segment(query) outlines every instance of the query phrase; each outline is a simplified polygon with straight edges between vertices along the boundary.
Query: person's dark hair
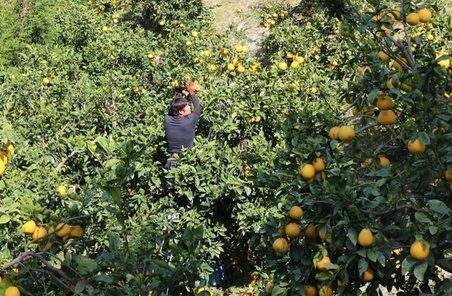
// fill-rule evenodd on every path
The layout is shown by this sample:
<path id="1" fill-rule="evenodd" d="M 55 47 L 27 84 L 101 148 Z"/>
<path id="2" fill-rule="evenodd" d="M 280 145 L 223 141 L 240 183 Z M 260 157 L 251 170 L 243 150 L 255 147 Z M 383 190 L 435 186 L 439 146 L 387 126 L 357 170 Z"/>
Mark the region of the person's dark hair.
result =
<path id="1" fill-rule="evenodd" d="M 180 93 L 177 93 L 171 103 L 170 110 L 171 115 L 175 116 L 179 116 L 179 111 L 184 109 L 188 104 L 188 102 L 186 98 Z"/>

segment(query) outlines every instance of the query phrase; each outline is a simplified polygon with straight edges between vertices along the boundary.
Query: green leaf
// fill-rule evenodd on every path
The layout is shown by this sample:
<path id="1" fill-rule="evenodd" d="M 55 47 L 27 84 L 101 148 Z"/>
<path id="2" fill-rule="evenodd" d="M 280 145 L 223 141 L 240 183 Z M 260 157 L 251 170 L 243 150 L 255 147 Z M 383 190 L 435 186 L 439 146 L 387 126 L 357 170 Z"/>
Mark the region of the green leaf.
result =
<path id="1" fill-rule="evenodd" d="M 111 277 L 107 275 L 98 275 L 94 277 L 93 280 L 101 282 L 112 283 L 113 281 Z"/>
<path id="2" fill-rule="evenodd" d="M 428 216 L 424 213 L 420 212 L 416 212 L 415 215 L 415 219 L 420 222 L 423 223 L 430 223 L 432 222 Z"/>
<path id="3" fill-rule="evenodd" d="M 376 253 L 370 249 L 367 252 L 367 258 L 373 262 L 376 262 L 377 260 L 377 253 Z"/>
<path id="4" fill-rule="evenodd" d="M 435 212 L 444 215 L 449 213 L 449 209 L 447 205 L 443 202 L 439 200 L 433 199 L 431 200 L 429 200 L 428 203 L 429 207 Z"/>
<path id="5" fill-rule="evenodd" d="M 359 275 L 361 275 L 367 270 L 369 266 L 368 262 L 365 258 L 361 258 L 358 263 L 358 269 Z"/>
<path id="6" fill-rule="evenodd" d="M 411 269 L 412 267 L 417 261 L 410 256 L 408 256 L 403 260 L 402 264 L 402 268 L 401 270 L 402 274 L 404 274 L 408 273 Z"/>
<path id="7" fill-rule="evenodd" d="M 429 226 L 429 231 L 431 235 L 435 235 L 438 231 L 438 227 L 433 225 Z"/>
<path id="8" fill-rule="evenodd" d="M 367 100 L 368 105 L 369 104 L 373 104 L 376 97 L 377 97 L 378 93 L 381 90 L 378 88 L 373 89 L 368 95 Z"/>
<path id="9" fill-rule="evenodd" d="M 355 229 L 354 228 L 350 228 L 347 233 L 347 237 L 349 238 L 353 245 L 356 245 L 357 241 L 357 234 Z"/>
<path id="10" fill-rule="evenodd" d="M 75 294 L 78 294 L 84 291 L 86 287 L 86 286 L 85 282 L 81 281 L 79 281 L 75 287 L 75 291 L 74 289 Z"/>
<path id="11" fill-rule="evenodd" d="M 424 275 L 428 267 L 428 262 L 426 261 L 420 264 L 417 264 L 414 269 L 414 274 L 416 278 L 420 281 L 423 281 Z"/>
<path id="12" fill-rule="evenodd" d="M 4 215 L 0 216 L 0 224 L 4 224 L 8 223 L 11 219 L 12 218 L 8 215 L 6 214 L 2 214 Z"/>

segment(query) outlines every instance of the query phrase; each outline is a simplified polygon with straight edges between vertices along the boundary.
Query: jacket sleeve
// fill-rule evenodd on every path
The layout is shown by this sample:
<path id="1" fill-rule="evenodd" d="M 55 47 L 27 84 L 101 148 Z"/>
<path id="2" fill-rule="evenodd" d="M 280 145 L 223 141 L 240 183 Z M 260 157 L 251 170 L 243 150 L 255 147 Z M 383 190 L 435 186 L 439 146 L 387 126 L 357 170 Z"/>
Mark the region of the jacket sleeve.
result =
<path id="1" fill-rule="evenodd" d="M 195 113 L 199 116 L 201 115 L 202 111 L 202 110 L 199 99 L 198 98 L 196 95 L 197 94 L 192 94 L 191 96 L 193 104 L 193 113 Z"/>

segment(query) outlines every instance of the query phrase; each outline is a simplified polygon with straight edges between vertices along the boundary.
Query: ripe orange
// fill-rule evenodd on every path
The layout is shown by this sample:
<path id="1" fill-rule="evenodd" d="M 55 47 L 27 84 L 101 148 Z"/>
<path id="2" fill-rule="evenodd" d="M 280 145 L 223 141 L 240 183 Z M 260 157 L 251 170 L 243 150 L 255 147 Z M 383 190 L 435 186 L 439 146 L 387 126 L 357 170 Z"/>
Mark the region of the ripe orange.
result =
<path id="1" fill-rule="evenodd" d="M 58 187 L 57 185 L 56 191 L 57 195 L 61 196 L 59 197 L 63 197 L 67 194 L 68 190 L 65 185 L 59 185 Z"/>
<path id="2" fill-rule="evenodd" d="M 418 13 L 414 12 L 412 12 L 406 16 L 406 21 L 409 25 L 413 26 L 418 24 L 420 20 Z"/>
<path id="3" fill-rule="evenodd" d="M 32 235 L 33 240 L 41 241 L 44 236 L 47 235 L 47 231 L 44 227 L 40 226 L 37 226 L 35 230 Z"/>
<path id="4" fill-rule="evenodd" d="M 294 62 L 293 60 L 290 66 L 292 69 L 295 69 L 299 67 L 299 63 L 298 62 L 294 60 Z"/>
<path id="5" fill-rule="evenodd" d="M 385 156 L 381 156 L 379 157 L 380 163 L 380 165 L 383 167 L 389 166 L 391 164 L 390 160 L 386 157 Z"/>
<path id="6" fill-rule="evenodd" d="M 384 62 L 386 62 L 389 58 L 389 57 L 385 52 L 381 51 L 379 51 L 378 54 L 379 58 Z"/>
<path id="7" fill-rule="evenodd" d="M 46 251 L 50 250 L 53 244 L 53 243 L 49 241 L 44 244 L 41 243 L 39 246 L 39 250 L 42 252 L 46 252 Z"/>
<path id="8" fill-rule="evenodd" d="M 4 296 L 19 296 L 21 295 L 20 291 L 17 287 L 13 286 L 11 286 L 7 288 L 4 292 Z"/>
<path id="9" fill-rule="evenodd" d="M 318 237 L 318 231 L 313 223 L 311 223 L 307 225 L 305 229 L 305 236 L 308 238 L 314 239 Z"/>
<path id="10" fill-rule="evenodd" d="M 76 226 L 71 226 L 70 229 L 71 229 L 70 232 L 70 236 L 73 237 L 81 238 L 83 235 L 83 228 L 79 225 L 74 225 Z"/>
<path id="11" fill-rule="evenodd" d="M 432 15 L 431 11 L 426 8 L 423 8 L 418 11 L 418 13 L 420 22 L 425 23 L 426 23 L 431 20 L 432 16 Z"/>
<path id="12" fill-rule="evenodd" d="M 374 277 L 374 271 L 370 268 L 369 268 L 365 271 L 364 272 L 362 276 L 363 280 L 369 282 L 367 281 L 371 281 Z"/>
<path id="13" fill-rule="evenodd" d="M 328 271 L 328 267 L 327 269 L 324 265 L 326 263 L 331 263 L 331 261 L 329 257 L 330 256 L 324 256 L 323 258 L 318 261 L 317 260 L 316 267 L 317 269 L 321 271 Z"/>
<path id="14" fill-rule="evenodd" d="M 388 110 L 392 108 L 394 104 L 394 103 L 391 97 L 387 96 L 382 96 L 377 99 L 376 105 L 378 109 L 383 110 Z"/>
<path id="15" fill-rule="evenodd" d="M 3 161 L 4 165 L 6 166 L 8 162 L 9 161 L 7 152 L 3 150 L 0 150 L 0 161 Z"/>
<path id="16" fill-rule="evenodd" d="M 289 214 L 290 218 L 296 220 L 300 220 L 303 215 L 303 209 L 299 206 L 296 205 L 292 206 L 289 212 Z"/>
<path id="17" fill-rule="evenodd" d="M 227 70 L 230 71 L 234 71 L 235 69 L 235 67 L 233 63 L 229 63 L 227 66 Z"/>
<path id="18" fill-rule="evenodd" d="M 305 296 L 315 296 L 317 295 L 317 291 L 315 287 L 307 285 L 305 288 Z"/>
<path id="19" fill-rule="evenodd" d="M 331 296 L 333 295 L 333 291 L 331 287 L 325 286 L 324 286 L 319 289 L 319 296 Z"/>
<path id="20" fill-rule="evenodd" d="M 426 148 L 426 146 L 421 140 L 417 139 L 414 141 L 410 141 L 407 146 L 410 153 L 415 154 L 421 154 L 425 152 Z"/>
<path id="21" fill-rule="evenodd" d="M 25 222 L 24 225 L 22 227 L 23 231 L 28 234 L 33 234 L 36 228 L 36 223 L 32 220 Z"/>
<path id="22" fill-rule="evenodd" d="M 422 241 L 418 240 L 413 243 L 410 248 L 410 254 L 414 259 L 419 260 L 423 260 L 427 258 L 429 254 L 430 250 L 428 246 Z"/>
<path id="23" fill-rule="evenodd" d="M 339 128 L 338 135 L 338 139 L 345 142 L 350 142 L 355 136 L 355 132 L 352 126 L 342 126 Z"/>
<path id="24" fill-rule="evenodd" d="M 313 160 L 312 165 L 313 165 L 316 172 L 320 172 L 324 170 L 325 168 L 325 163 L 323 159 L 324 158 L 318 157 Z"/>
<path id="25" fill-rule="evenodd" d="M 282 61 L 283 62 L 279 62 L 278 67 L 279 70 L 284 71 L 288 68 L 288 66 L 286 62 Z"/>
<path id="26" fill-rule="evenodd" d="M 315 175 L 315 169 L 313 165 L 311 164 L 303 164 L 301 170 L 301 176 L 302 174 L 303 178 L 308 179 L 313 178 Z"/>
<path id="27" fill-rule="evenodd" d="M 361 246 L 366 247 L 371 246 L 373 242 L 373 235 L 371 231 L 367 228 L 363 228 L 360 232 L 358 236 L 358 242 Z"/>
<path id="28" fill-rule="evenodd" d="M 329 133 L 329 137 L 332 139 L 338 139 L 338 134 L 340 127 L 338 126 L 334 126 L 330 129 Z"/>
<path id="29" fill-rule="evenodd" d="M 297 237 L 300 233 L 300 227 L 297 223 L 293 222 L 291 222 L 287 224 L 285 228 L 285 232 L 288 237 Z"/>
<path id="30" fill-rule="evenodd" d="M 243 65 L 239 65 L 237 68 L 237 72 L 241 73 L 245 72 L 245 67 Z"/>
<path id="31" fill-rule="evenodd" d="M 397 118 L 395 112 L 389 109 L 389 110 L 381 110 L 378 116 L 378 122 L 383 125 L 390 125 L 396 122 Z"/>
<path id="32" fill-rule="evenodd" d="M 278 238 L 273 242 L 272 246 L 275 251 L 282 254 L 286 252 L 287 252 L 289 245 L 286 239 L 284 238 Z"/>
<path id="33" fill-rule="evenodd" d="M 68 224 L 64 223 L 60 223 L 56 226 L 55 231 L 56 229 L 56 235 L 59 237 L 63 237 L 70 234 L 71 230 L 71 228 Z"/>
<path id="34" fill-rule="evenodd" d="M 452 182 L 452 172 L 451 172 L 447 170 L 444 172 L 444 174 L 446 181 L 451 182 Z"/>
<path id="35" fill-rule="evenodd" d="M 4 163 L 1 159 L 0 161 L 0 176 L 4 174 L 6 168 Z"/>

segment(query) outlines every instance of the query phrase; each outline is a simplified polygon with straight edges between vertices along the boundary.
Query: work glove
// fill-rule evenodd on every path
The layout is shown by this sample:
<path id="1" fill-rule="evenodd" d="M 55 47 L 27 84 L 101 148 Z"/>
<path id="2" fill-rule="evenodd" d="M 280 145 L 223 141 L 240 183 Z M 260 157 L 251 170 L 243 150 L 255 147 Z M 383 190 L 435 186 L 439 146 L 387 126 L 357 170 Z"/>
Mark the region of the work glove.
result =
<path id="1" fill-rule="evenodd" d="M 190 95 L 193 95 L 195 92 L 195 86 L 193 82 L 190 82 L 187 86 L 186 88 Z"/>

